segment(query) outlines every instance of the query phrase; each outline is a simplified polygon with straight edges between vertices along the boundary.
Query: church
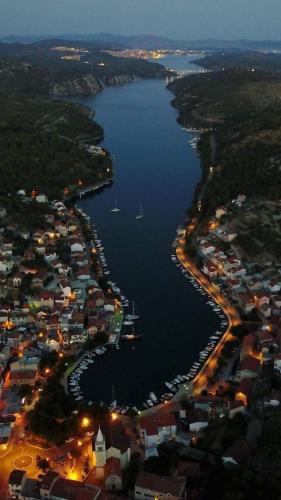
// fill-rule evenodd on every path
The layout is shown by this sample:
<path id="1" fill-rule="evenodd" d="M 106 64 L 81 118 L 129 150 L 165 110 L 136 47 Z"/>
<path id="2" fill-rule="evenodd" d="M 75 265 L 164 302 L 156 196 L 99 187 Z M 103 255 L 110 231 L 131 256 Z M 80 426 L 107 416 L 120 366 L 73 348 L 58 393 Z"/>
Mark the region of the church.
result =
<path id="1" fill-rule="evenodd" d="M 118 421 L 111 421 L 99 426 L 93 441 L 93 459 L 96 470 L 96 477 L 104 480 L 106 490 L 118 491 L 122 489 L 122 471 L 128 467 L 130 460 L 130 441 L 124 432 L 122 424 Z"/>

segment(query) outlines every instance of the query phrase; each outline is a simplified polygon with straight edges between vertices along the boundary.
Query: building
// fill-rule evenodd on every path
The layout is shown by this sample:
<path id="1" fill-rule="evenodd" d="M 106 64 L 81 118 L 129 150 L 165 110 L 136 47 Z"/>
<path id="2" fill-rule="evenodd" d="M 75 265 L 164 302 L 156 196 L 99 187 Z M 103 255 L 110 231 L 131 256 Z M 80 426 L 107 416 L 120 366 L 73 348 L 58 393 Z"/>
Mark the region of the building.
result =
<path id="1" fill-rule="evenodd" d="M 114 457 L 111 457 L 107 462 L 105 468 L 105 489 L 109 491 L 120 491 L 122 488 L 122 475 L 121 464 L 119 459 Z"/>
<path id="2" fill-rule="evenodd" d="M 250 457 L 253 451 L 249 444 L 244 440 L 237 440 L 226 450 L 222 456 L 223 463 L 225 464 L 230 463 L 235 465 L 239 465 L 248 458 Z"/>
<path id="3" fill-rule="evenodd" d="M 251 397 L 252 389 L 253 389 L 254 381 L 252 378 L 244 378 L 240 383 L 236 391 L 235 396 L 235 400 L 241 402 L 242 402 L 246 407 L 249 402 Z"/>
<path id="4" fill-rule="evenodd" d="M 50 491 L 49 498 L 51 500 L 78 500 L 82 499 L 89 500 L 96 500 L 100 494 L 100 489 L 93 485 L 85 483 L 78 481 L 70 480 L 62 478 L 58 478 L 53 484 Z M 42 500 L 45 497 L 41 496 Z"/>
<path id="5" fill-rule="evenodd" d="M 177 427 L 175 417 L 172 413 L 165 415 L 157 417 L 158 416 L 149 416 L 140 418 L 140 437 L 142 445 L 146 448 L 151 448 L 156 447 L 163 442 L 168 440 L 175 439 Z"/>
<path id="6" fill-rule="evenodd" d="M 243 338 L 241 349 L 240 352 L 240 362 L 249 356 L 250 356 L 254 353 L 255 347 L 257 340 L 256 334 L 250 333 Z"/>
<path id="7" fill-rule="evenodd" d="M 182 477 L 177 477 L 163 476 L 156 474 L 148 473 L 150 472 L 141 471 L 138 475 L 135 485 L 134 496 L 135 499 L 146 500 L 150 498 L 153 499 L 160 498 L 173 500 L 180 499 L 184 498 L 185 494 L 186 480 Z"/>
<path id="8" fill-rule="evenodd" d="M 61 478 L 57 472 L 48 471 L 43 477 L 41 481 L 35 479 L 31 479 L 26 476 L 26 471 L 18 470 L 13 470 L 10 474 L 8 484 L 9 493 L 10 497 L 25 500 L 31 499 L 32 500 L 96 500 L 102 491 L 94 485 L 72 480 Z"/>
<path id="9" fill-rule="evenodd" d="M 26 472 L 22 470 L 13 470 L 10 474 L 8 482 L 8 485 L 9 495 L 14 498 L 18 498 L 21 493 L 23 484 L 24 484 L 26 477 Z"/>
<path id="10" fill-rule="evenodd" d="M 247 356 L 241 361 L 240 366 L 239 374 L 240 376 L 240 380 L 242 380 L 245 378 L 256 378 L 258 375 L 260 368 L 260 360 L 252 356 Z"/>
<path id="11" fill-rule="evenodd" d="M 223 207 L 218 207 L 216 210 L 215 217 L 216 215 L 216 219 L 220 219 L 223 216 L 227 214 L 227 208 L 222 206 Z"/>
<path id="12" fill-rule="evenodd" d="M 102 428 L 99 426 L 93 445 L 94 461 L 96 468 L 96 475 L 101 478 L 105 478 L 105 482 L 108 478 L 107 487 L 115 485 L 116 489 L 120 486 L 121 472 L 123 470 L 129 465 L 130 459 L 130 442 L 128 438 L 124 433 L 122 425 L 119 421 L 105 422 Z M 117 461 L 119 461 L 119 465 L 117 465 Z M 116 460 L 111 460 L 113 458 Z"/>

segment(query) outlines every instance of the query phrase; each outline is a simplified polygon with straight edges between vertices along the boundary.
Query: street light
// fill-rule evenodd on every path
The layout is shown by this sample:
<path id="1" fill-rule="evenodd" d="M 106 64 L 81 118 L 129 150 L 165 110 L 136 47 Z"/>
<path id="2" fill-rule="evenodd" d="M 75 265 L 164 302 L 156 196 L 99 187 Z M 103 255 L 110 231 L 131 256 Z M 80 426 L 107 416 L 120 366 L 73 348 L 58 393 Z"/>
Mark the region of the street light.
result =
<path id="1" fill-rule="evenodd" d="M 85 428 L 89 426 L 90 425 L 90 421 L 89 417 L 86 417 L 86 416 L 82 418 L 81 424 L 82 428 Z"/>

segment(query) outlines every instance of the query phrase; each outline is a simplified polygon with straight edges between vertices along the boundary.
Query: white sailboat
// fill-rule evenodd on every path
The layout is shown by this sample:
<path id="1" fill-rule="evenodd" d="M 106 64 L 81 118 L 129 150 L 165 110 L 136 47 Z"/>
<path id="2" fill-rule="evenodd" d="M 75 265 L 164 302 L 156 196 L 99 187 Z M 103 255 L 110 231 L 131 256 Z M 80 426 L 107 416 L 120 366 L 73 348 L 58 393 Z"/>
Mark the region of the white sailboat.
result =
<path id="1" fill-rule="evenodd" d="M 131 321 L 131 320 L 135 320 L 139 319 L 139 315 L 136 315 L 135 312 L 135 304 L 133 300 L 132 307 L 132 314 L 130 314 L 126 315 L 125 319 Z"/>
<path id="2" fill-rule="evenodd" d="M 111 209 L 112 214 L 113 213 L 116 213 L 120 211 L 120 208 L 118 208 L 117 203 L 117 198 L 115 198 L 115 204 L 114 208 Z"/>
<path id="3" fill-rule="evenodd" d="M 140 207 L 139 213 L 140 214 L 136 215 L 136 219 L 138 220 L 142 219 L 144 215 L 143 210 L 142 204 L 140 201 L 139 209 Z"/>

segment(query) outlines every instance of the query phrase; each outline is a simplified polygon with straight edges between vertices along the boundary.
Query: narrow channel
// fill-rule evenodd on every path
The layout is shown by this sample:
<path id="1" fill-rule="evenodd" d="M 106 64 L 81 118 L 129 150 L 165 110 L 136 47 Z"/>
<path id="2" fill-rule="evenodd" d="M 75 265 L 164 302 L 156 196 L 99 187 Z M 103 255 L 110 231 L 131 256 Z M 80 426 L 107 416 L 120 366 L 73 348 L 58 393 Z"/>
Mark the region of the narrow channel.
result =
<path id="1" fill-rule="evenodd" d="M 102 401 L 108 404 L 112 401 L 112 388 L 113 384 L 118 405 L 136 405 L 139 409 L 151 390 L 159 396 L 167 391 L 164 382 L 172 379 L 178 374 L 186 374 L 211 335 L 219 328 L 219 318 L 206 303 L 208 299 L 197 291 L 171 260 L 171 249 L 177 228 L 185 219 L 185 211 L 191 205 L 195 187 L 201 176 L 200 160 L 189 143 L 193 135 L 183 130 L 177 123 L 177 112 L 170 104 L 173 97 L 162 80 L 144 80 L 117 87 L 106 88 L 103 92 L 95 97 L 79 98 L 79 102 L 95 109 L 97 121 L 103 126 L 105 133 L 104 145 L 115 158 L 114 165 L 114 182 L 111 187 L 92 197 L 82 200 L 79 204 L 97 226 L 111 274 L 110 279 L 117 283 L 124 295 L 135 301 L 136 311 L 141 316 L 135 325 L 135 331 L 143 336 L 139 342 L 120 342 L 120 350 L 111 350 L 107 356 L 96 361 L 81 377 L 81 387 L 85 400 Z M 185 56 L 169 56 L 161 60 L 168 68 L 198 70 L 198 66 L 192 65 L 192 58 Z M 136 220 L 140 201 L 143 205 L 144 217 L 140 220 Z M 114 214 L 110 211 L 117 196 L 120 211 Z"/>

